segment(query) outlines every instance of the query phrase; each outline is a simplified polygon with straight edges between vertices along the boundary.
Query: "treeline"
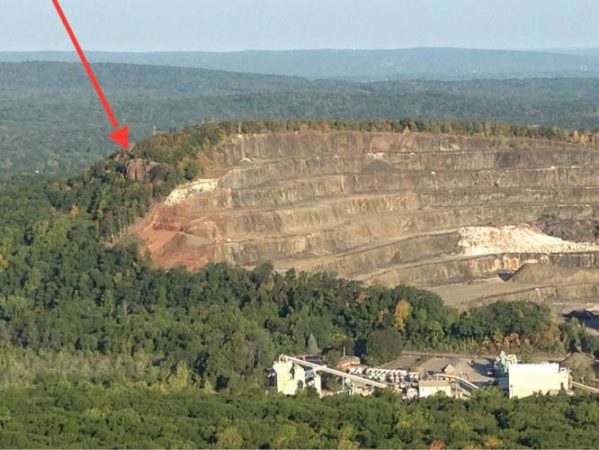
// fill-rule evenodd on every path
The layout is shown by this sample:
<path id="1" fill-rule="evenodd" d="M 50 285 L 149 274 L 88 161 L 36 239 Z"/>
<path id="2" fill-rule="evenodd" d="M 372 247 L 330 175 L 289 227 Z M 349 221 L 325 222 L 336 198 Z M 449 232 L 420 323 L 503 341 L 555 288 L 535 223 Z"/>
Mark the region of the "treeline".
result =
<path id="1" fill-rule="evenodd" d="M 599 440 L 598 397 L 532 397 L 520 400 L 508 400 L 496 389 L 477 391 L 467 403 L 440 397 L 408 402 L 387 392 L 371 398 L 338 396 L 322 400 L 308 395 L 291 398 L 249 391 L 241 395 L 212 395 L 183 387 L 167 392 L 115 385 L 105 387 L 84 382 L 72 383 L 48 378 L 34 388 L 0 390 L 0 447 L 7 448 L 341 448 L 434 448 L 496 449 L 501 448 L 595 448 Z"/>
<path id="2" fill-rule="evenodd" d="M 357 122 L 335 121 L 270 121 L 216 122 L 187 128 L 178 132 L 158 135 L 137 144 L 132 157 L 160 163 L 150 171 L 146 179 L 135 182 L 128 181 L 125 176 L 127 161 L 117 158 L 107 158 L 74 177 L 38 184 L 45 192 L 53 208 L 75 216 L 83 214 L 99 227 L 101 236 L 115 236 L 136 218 L 146 213 L 153 199 L 164 197 L 178 185 L 193 179 L 202 173 L 202 163 L 210 154 L 239 134 L 253 134 L 279 132 L 337 131 L 392 132 L 425 132 L 437 134 L 453 134 L 511 139 L 518 138 L 543 139 L 559 142 L 575 142 L 587 145 L 594 145 L 596 136 L 590 133 L 572 132 L 564 129 L 475 122 L 440 122 L 405 119 L 397 121 L 369 121 Z"/>
<path id="3" fill-rule="evenodd" d="M 215 122 L 185 128 L 177 133 L 161 134 L 136 145 L 135 155 L 155 161 L 173 164 L 181 163 L 187 158 L 196 158 L 201 153 L 227 142 L 228 138 L 242 134 L 246 135 L 283 132 L 306 132 L 310 131 L 321 132 L 344 131 L 401 133 L 409 132 L 471 136 L 512 139 L 537 139 L 594 146 L 598 142 L 599 135 L 589 131 L 569 130 L 564 128 L 472 121 L 437 121 L 407 118 L 399 120 L 351 121 L 327 120 L 283 120 L 224 122 Z M 523 143 L 514 142 L 515 148 L 519 144 L 526 145 Z"/>
<path id="4" fill-rule="evenodd" d="M 395 121 L 409 116 L 419 119 L 533 124 L 591 130 L 599 128 L 598 112 L 599 86 L 596 78 L 565 79 L 487 80 L 456 82 L 424 81 L 399 81 L 372 83 L 337 81 L 311 81 L 299 78 L 244 74 L 180 68 L 107 64 L 97 66 L 98 77 L 111 93 L 115 113 L 130 125 L 133 141 L 151 136 L 154 130 L 167 131 L 183 125 L 214 121 L 232 121 L 256 119 L 351 120 L 378 119 Z M 75 64 L 47 63 L 0 64 L 0 94 L 3 100 L 0 118 L 0 177 L 25 176 L 36 178 L 76 173 L 111 152 L 115 147 L 106 136 L 109 131 L 103 112 L 80 67 Z"/>

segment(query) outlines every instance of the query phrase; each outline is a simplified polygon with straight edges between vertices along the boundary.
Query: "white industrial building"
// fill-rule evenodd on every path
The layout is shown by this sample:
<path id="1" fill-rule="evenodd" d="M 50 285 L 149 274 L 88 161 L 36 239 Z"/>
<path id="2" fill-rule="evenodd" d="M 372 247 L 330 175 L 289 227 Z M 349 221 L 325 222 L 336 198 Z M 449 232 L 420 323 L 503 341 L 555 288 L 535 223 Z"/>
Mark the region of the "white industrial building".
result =
<path id="1" fill-rule="evenodd" d="M 442 392 L 448 397 L 452 397 L 452 390 L 451 385 L 448 381 L 444 380 L 420 380 L 418 386 L 419 398 L 424 398 L 436 395 L 437 393 Z"/>
<path id="2" fill-rule="evenodd" d="M 295 395 L 300 391 L 308 387 L 314 387 L 319 395 L 322 395 L 321 376 L 312 369 L 303 367 L 288 360 L 280 360 L 273 365 L 273 369 L 276 377 L 277 392 L 287 395 Z"/>
<path id="3" fill-rule="evenodd" d="M 510 364 L 507 369 L 507 380 L 509 397 L 512 398 L 516 397 L 520 398 L 530 396 L 539 393 L 544 395 L 571 390 L 571 377 L 569 369 L 561 368 L 558 363 L 526 364 L 518 364 Z"/>

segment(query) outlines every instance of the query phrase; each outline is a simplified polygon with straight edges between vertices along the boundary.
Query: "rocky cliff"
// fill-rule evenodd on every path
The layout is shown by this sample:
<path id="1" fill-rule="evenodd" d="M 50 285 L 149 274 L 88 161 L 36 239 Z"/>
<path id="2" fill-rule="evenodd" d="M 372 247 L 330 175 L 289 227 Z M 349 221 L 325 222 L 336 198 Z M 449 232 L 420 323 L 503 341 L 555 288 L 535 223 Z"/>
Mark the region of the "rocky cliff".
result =
<path id="1" fill-rule="evenodd" d="M 193 270 L 215 261 L 251 266 L 270 260 L 278 269 L 329 271 L 370 283 L 398 284 L 405 283 L 434 289 L 454 304 L 468 304 L 503 296 L 519 295 L 536 299 L 541 289 L 550 297 L 586 298 L 595 294 L 593 282 L 576 294 L 575 283 L 548 276 L 544 282 L 537 276 L 533 282 L 503 281 L 497 274 L 513 271 L 530 262 L 594 271 L 598 265 L 599 246 L 594 243 L 593 230 L 582 230 L 576 243 L 559 239 L 571 237 L 562 228 L 555 238 L 543 233 L 560 228 L 555 224 L 582 223 L 594 227 L 599 201 L 599 150 L 555 141 L 399 133 L 337 132 L 274 133 L 239 137 L 211 154 L 210 169 L 202 178 L 178 188 L 143 221 L 134 227 L 155 261 L 166 269 L 182 264 Z"/>

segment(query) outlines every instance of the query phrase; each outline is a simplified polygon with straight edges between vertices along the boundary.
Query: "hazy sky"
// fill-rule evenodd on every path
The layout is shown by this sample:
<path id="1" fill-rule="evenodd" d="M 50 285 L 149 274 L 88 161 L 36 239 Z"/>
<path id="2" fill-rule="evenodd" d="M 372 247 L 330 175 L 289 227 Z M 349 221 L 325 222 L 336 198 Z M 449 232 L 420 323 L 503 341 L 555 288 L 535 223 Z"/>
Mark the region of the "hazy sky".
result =
<path id="1" fill-rule="evenodd" d="M 96 50 L 126 51 L 177 50 L 212 50 L 326 48 L 398 48 L 422 46 L 441 46 L 487 48 L 518 48 L 599 47 L 599 0 L 62 0 L 63 6 L 84 48 Z M 70 43 L 58 20 L 50 0 L 0 0 L 0 50 L 71 50 Z"/>

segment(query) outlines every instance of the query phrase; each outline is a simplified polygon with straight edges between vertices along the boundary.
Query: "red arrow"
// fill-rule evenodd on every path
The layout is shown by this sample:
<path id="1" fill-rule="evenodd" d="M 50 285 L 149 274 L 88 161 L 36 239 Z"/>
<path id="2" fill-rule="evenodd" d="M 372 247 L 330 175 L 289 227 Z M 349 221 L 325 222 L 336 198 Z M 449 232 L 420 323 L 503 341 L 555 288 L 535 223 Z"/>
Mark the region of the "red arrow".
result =
<path id="1" fill-rule="evenodd" d="M 128 126 L 120 127 L 99 83 L 75 35 L 58 0 L 52 0 L 52 1 L 63 24 L 76 50 L 98 96 L 115 131 L 107 135 L 121 146 L 126 155 L 129 147 L 128 134 Z"/>

